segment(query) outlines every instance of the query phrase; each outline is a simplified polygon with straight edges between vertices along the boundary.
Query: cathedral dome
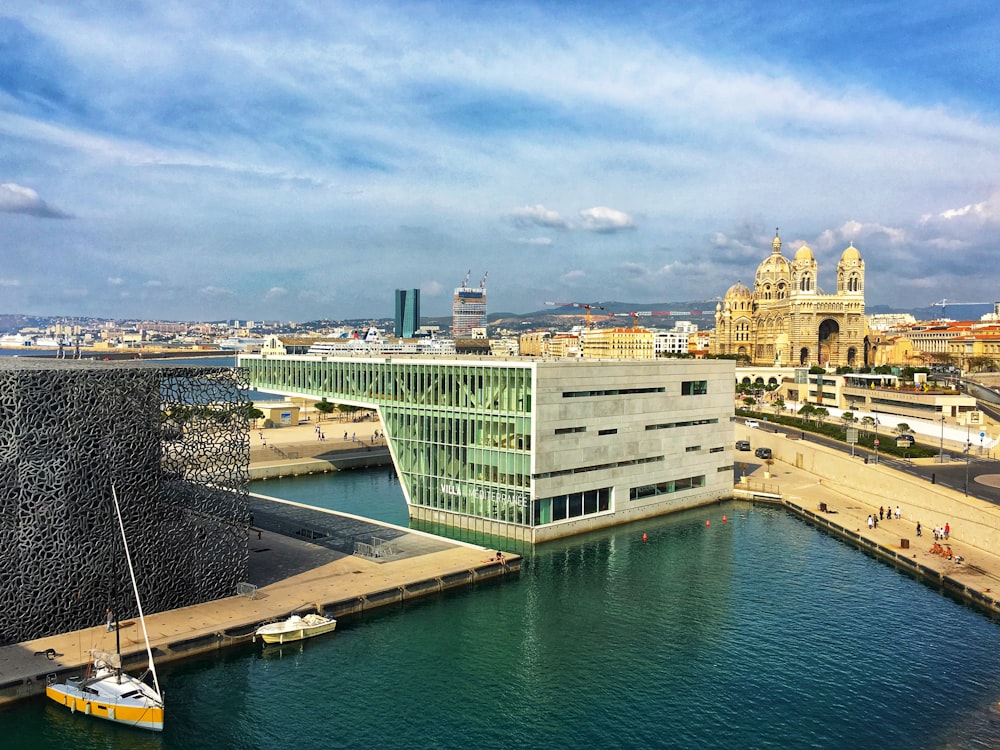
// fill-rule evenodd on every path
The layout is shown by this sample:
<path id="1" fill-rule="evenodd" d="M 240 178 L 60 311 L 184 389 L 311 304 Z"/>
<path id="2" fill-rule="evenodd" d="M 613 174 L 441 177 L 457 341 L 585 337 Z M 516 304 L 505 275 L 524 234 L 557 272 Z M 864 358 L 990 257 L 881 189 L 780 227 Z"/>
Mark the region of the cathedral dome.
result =
<path id="1" fill-rule="evenodd" d="M 812 250 L 806 245 L 804 245 L 796 251 L 794 258 L 795 262 L 808 261 L 814 261 L 815 259 Z"/>
<path id="2" fill-rule="evenodd" d="M 787 280 L 790 276 L 789 262 L 787 258 L 779 254 L 772 254 L 765 259 L 758 267 L 756 275 L 758 282 L 766 278 L 773 280 L 782 278 Z"/>
<path id="3" fill-rule="evenodd" d="M 853 240 L 849 247 L 842 252 L 841 261 L 860 261 L 861 257 L 859 252 L 853 245 Z"/>
<path id="4" fill-rule="evenodd" d="M 741 281 L 739 281 L 730 287 L 725 294 L 725 299 L 748 299 L 752 298 L 752 291 Z"/>

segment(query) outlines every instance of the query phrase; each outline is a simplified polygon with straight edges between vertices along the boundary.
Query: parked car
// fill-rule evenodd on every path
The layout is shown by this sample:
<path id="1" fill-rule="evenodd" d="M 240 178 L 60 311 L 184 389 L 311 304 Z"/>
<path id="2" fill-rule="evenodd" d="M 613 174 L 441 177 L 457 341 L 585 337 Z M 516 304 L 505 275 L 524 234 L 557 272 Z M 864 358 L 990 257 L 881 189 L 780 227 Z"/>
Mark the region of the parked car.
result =
<path id="1" fill-rule="evenodd" d="M 759 428 L 759 422 L 755 420 L 749 420 L 749 419 L 745 421 L 745 426 L 749 427 L 750 428 Z"/>
<path id="2" fill-rule="evenodd" d="M 751 445 L 748 440 L 738 440 L 735 445 L 736 449 L 740 451 L 751 451 Z"/>
<path id="3" fill-rule="evenodd" d="M 760 447 L 755 450 L 755 456 L 762 459 L 768 459 L 772 458 L 772 449 L 765 447 Z"/>

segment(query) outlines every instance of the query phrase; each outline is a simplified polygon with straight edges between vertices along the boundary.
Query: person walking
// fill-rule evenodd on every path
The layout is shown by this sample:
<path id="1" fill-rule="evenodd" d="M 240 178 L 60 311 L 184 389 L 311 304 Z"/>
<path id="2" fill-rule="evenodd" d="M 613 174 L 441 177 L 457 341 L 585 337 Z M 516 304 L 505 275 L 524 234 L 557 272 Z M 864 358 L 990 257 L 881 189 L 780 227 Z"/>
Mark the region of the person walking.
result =
<path id="1" fill-rule="evenodd" d="M 872 514 L 869 514 L 867 518 L 867 524 L 870 531 L 874 528 L 873 518 Z"/>
<path id="2" fill-rule="evenodd" d="M 947 521 L 944 527 L 943 536 L 945 540 L 949 539 L 950 533 L 950 525 Z"/>
<path id="3" fill-rule="evenodd" d="M 897 505 L 895 511 L 895 518 L 896 520 L 900 520 L 901 516 L 901 512 L 900 507 L 901 506 Z"/>
<path id="4" fill-rule="evenodd" d="M 920 524 L 919 520 L 916 525 L 916 536 L 918 537 L 922 536 L 921 524 Z"/>

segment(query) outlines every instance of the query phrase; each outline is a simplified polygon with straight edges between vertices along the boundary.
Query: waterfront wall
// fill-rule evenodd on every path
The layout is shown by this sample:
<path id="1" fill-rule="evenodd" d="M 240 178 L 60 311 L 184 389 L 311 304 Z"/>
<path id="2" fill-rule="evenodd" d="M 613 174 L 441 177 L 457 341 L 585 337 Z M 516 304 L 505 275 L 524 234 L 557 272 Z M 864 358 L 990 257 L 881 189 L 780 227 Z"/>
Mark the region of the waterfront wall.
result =
<path id="1" fill-rule="evenodd" d="M 854 457 L 810 441 L 787 438 L 785 434 L 747 428 L 741 424 L 736 424 L 736 438 L 752 439 L 754 447 L 770 447 L 776 461 L 787 463 L 815 475 L 820 479 L 833 485 L 838 492 L 871 505 L 899 505 L 904 518 L 922 524 L 928 535 L 934 526 L 951 525 L 951 538 L 992 554 L 1000 554 L 1000 509 L 989 503 L 889 468 L 871 463 L 865 464 L 862 455 Z M 761 459 L 748 458 L 746 462 L 759 462 Z"/>

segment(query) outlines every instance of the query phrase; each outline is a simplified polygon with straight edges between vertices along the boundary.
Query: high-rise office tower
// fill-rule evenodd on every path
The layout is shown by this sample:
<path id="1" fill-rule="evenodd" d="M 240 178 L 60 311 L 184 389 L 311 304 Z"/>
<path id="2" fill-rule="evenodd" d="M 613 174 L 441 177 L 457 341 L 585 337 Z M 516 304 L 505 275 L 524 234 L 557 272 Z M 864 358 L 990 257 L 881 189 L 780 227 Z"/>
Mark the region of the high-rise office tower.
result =
<path id="1" fill-rule="evenodd" d="M 420 327 L 420 289 L 402 290 L 398 288 L 395 292 L 395 336 L 403 338 L 413 338 Z"/>
<path id="2" fill-rule="evenodd" d="M 467 287 L 468 276 L 462 286 L 455 289 L 453 305 L 453 312 L 452 335 L 454 339 L 472 338 L 472 330 L 478 328 L 485 329 L 487 324 L 486 292 L 485 287 L 486 275 L 478 288 Z"/>

